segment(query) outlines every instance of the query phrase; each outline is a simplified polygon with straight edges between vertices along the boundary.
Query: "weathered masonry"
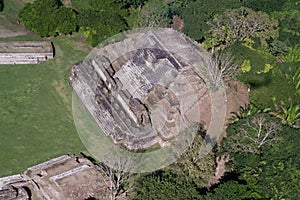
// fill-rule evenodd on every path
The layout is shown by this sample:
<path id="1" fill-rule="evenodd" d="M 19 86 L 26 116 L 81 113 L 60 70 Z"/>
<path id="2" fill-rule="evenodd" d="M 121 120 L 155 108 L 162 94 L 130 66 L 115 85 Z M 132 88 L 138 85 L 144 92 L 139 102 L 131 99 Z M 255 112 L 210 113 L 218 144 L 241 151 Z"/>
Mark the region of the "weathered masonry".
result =
<path id="1" fill-rule="evenodd" d="M 35 200 L 39 199 L 48 200 L 64 200 L 66 199 L 71 200 L 81 199 L 79 200 L 88 199 L 94 197 L 95 199 L 104 200 L 108 199 L 109 191 L 107 185 L 105 184 L 108 180 L 104 178 L 98 166 L 94 164 L 83 155 L 64 155 L 52 159 L 31 167 L 19 174 L 0 178 L 0 200 Z"/>
<path id="2" fill-rule="evenodd" d="M 39 62 L 49 60 L 47 59 L 52 59 L 54 55 L 53 52 L 53 48 L 51 42 L 35 41 L 11 41 L 9 42 L 0 42 L 0 64 L 38 64 Z"/>
<path id="3" fill-rule="evenodd" d="M 128 34 L 124 40 L 110 44 L 96 50 L 94 55 L 72 67 L 72 74 L 70 78 L 73 87 L 82 102 L 92 115 L 105 135 L 111 138 L 113 142 L 132 150 L 150 148 L 154 146 L 166 147 L 185 128 L 194 123 L 202 123 L 199 118 L 202 111 L 204 116 L 209 116 L 209 107 L 200 102 L 209 102 L 209 95 L 208 90 L 204 82 L 195 71 L 194 65 L 207 66 L 206 61 L 210 55 L 203 48 L 194 44 L 181 34 L 171 29 L 159 29 L 135 34 Z M 196 60 L 196 56 L 201 58 Z"/>
<path id="4" fill-rule="evenodd" d="M 171 29 L 157 29 L 143 32 L 124 34 L 122 40 L 96 48 L 84 61 L 77 63 L 72 67 L 70 79 L 73 88 L 80 100 L 95 120 L 104 135 L 110 138 L 113 143 L 131 150 L 145 149 L 158 146 L 163 147 L 168 146 L 176 137 L 194 124 L 201 124 L 205 128 L 209 127 L 212 115 L 211 108 L 211 98 L 209 88 L 209 75 L 207 71 L 210 55 L 205 49 L 182 34 Z M 220 104 L 226 104 L 233 101 L 236 96 L 234 92 L 227 101 L 220 100 Z M 236 103 L 238 109 L 243 103 Z M 233 110 L 226 110 L 230 113 L 236 109 L 229 107 Z"/>

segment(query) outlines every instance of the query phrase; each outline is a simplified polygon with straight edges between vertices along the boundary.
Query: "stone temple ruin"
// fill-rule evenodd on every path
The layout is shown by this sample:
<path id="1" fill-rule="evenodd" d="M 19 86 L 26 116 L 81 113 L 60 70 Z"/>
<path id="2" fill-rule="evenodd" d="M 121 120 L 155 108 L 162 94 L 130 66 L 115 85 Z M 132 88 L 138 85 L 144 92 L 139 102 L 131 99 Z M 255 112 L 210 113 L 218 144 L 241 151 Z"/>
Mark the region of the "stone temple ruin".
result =
<path id="1" fill-rule="evenodd" d="M 20 174 L 0 178 L 0 200 L 33 200 L 46 199 L 44 200 L 59 199 L 74 200 L 95 199 L 104 200 L 109 199 L 109 191 L 105 181 L 107 181 L 101 173 L 98 166 L 93 164 L 92 162 L 82 155 L 65 155 L 58 157 L 28 168 L 27 170 Z"/>
<path id="2" fill-rule="evenodd" d="M 157 145 L 162 147 L 168 144 L 180 131 L 182 127 L 187 127 L 193 123 L 209 124 L 210 116 L 210 98 L 206 82 L 198 75 L 193 65 L 207 65 L 208 53 L 202 47 L 190 40 L 182 34 L 170 29 L 158 29 L 139 33 L 127 34 L 123 40 L 97 49 L 85 60 L 73 66 L 70 78 L 73 87 L 78 96 L 100 127 L 105 135 L 111 138 L 114 143 L 122 145 L 129 149 L 144 149 Z"/>
<path id="3" fill-rule="evenodd" d="M 181 127 L 187 127 L 193 123 L 200 123 L 206 128 L 210 124 L 211 112 L 211 98 L 205 76 L 200 76 L 193 66 L 198 65 L 203 66 L 207 65 L 206 59 L 210 56 L 202 47 L 187 38 L 183 35 L 171 29 L 159 29 L 140 33 L 130 33 L 123 40 L 97 49 L 85 60 L 74 65 L 70 79 L 75 92 L 84 106 L 95 120 L 105 135 L 110 138 L 115 144 L 119 144 L 131 150 L 144 149 L 158 145 L 162 147 L 168 144 L 180 131 Z M 81 155 L 64 155 L 29 168 L 21 174 L 0 178 L 0 199 L 12 200 L 35 199 L 108 199 L 109 191 L 102 174 L 93 163 Z M 248 88 L 237 81 L 230 81 L 226 87 L 227 105 L 227 117 L 231 112 L 238 111 L 240 107 L 248 103 Z"/>
<path id="4" fill-rule="evenodd" d="M 77 63 L 73 66 L 70 80 L 74 90 L 85 107 L 93 117 L 104 134 L 112 139 L 113 143 L 118 144 L 131 150 L 144 149 L 155 146 L 163 147 L 170 144 L 171 140 L 179 134 L 183 127 L 188 127 L 194 123 L 201 124 L 205 127 L 209 126 L 211 115 L 211 99 L 207 83 L 207 73 L 204 69 L 208 66 L 209 54 L 202 46 L 172 29 L 156 29 L 137 33 L 122 34 L 123 38 L 95 49 L 84 61 Z M 248 102 L 248 93 L 245 92 L 246 100 L 241 102 L 235 102 L 236 107 L 226 112 L 236 111 Z M 231 102 L 236 96 L 237 91 L 230 90 L 235 94 L 231 95 Z M 225 101 L 221 103 L 227 104 Z"/>
<path id="5" fill-rule="evenodd" d="M 52 42 L 32 41 L 13 41 L 9 42 L 0 42 L 0 64 L 37 64 L 42 61 L 45 61 L 49 59 L 52 59 L 54 55 L 53 52 L 53 47 L 51 43 Z"/>

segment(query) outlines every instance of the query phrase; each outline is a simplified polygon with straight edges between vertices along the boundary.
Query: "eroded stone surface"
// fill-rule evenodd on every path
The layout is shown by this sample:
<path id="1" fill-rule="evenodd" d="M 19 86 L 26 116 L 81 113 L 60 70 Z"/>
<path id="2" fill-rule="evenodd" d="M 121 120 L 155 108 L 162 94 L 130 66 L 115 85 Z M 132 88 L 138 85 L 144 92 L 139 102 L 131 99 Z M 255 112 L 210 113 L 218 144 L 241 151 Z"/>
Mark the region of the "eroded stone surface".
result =
<path id="1" fill-rule="evenodd" d="M 17 200 L 34 199 L 32 200 L 44 199 L 48 200 L 53 199 L 83 200 L 92 197 L 105 200 L 109 198 L 109 192 L 105 180 L 96 166 L 87 159 L 81 155 L 64 155 L 29 168 L 24 172 L 20 174 L 7 177 L 0 178 L 0 199 L 11 200 Z"/>
<path id="2" fill-rule="evenodd" d="M 8 42 L 0 42 L 0 64 L 37 64 L 42 61 L 46 61 L 48 59 L 52 59 L 54 55 L 53 50 L 52 44 L 50 42 L 36 41 L 10 41 Z"/>
<path id="3" fill-rule="evenodd" d="M 80 99 L 96 121 L 106 136 L 110 137 L 114 143 L 119 144 L 130 149 L 145 149 L 157 145 L 164 147 L 185 128 L 194 123 L 200 123 L 209 124 L 210 109 L 208 89 L 199 69 L 207 67 L 208 53 L 201 47 L 196 45 L 181 34 L 171 29 L 158 29 L 136 34 L 128 34 L 122 41 L 109 44 L 96 50 L 85 60 L 74 65 L 72 69 L 71 81 L 74 89 Z M 203 103 L 209 109 L 201 109 Z M 201 113 L 204 117 L 205 121 L 200 120 Z M 200 66 L 198 68 L 192 65 Z"/>

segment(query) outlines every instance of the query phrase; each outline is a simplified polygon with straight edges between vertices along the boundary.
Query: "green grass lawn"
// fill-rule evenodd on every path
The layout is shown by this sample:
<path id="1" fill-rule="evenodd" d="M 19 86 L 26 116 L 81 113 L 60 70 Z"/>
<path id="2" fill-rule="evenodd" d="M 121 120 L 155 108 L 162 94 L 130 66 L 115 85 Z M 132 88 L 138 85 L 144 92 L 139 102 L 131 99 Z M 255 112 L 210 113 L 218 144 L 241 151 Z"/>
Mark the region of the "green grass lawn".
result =
<path id="1" fill-rule="evenodd" d="M 22 7 L 23 3 L 23 1 L 21 0 L 4 0 L 3 2 L 4 8 L 3 6 L 3 10 L 4 11 L 0 12 L 0 15 L 5 15 L 9 21 L 14 22 L 15 22 L 15 18 L 16 14 L 21 7 Z"/>
<path id="2" fill-rule="evenodd" d="M 78 136 L 73 122 L 71 106 L 71 96 L 72 90 L 68 83 L 69 70 L 73 63 L 81 61 L 88 53 L 80 49 L 78 42 L 67 36 L 51 39 L 55 47 L 55 59 L 36 65 L 0 65 L 0 177 L 3 176 L 21 172 L 28 167 L 60 155 L 70 153 L 78 153 L 85 150 Z M 22 37 L 6 39 L 7 40 L 21 40 L 34 39 L 33 36 L 22 36 Z"/>
<path id="3" fill-rule="evenodd" d="M 68 83 L 69 69 L 75 63 L 85 58 L 88 52 L 85 43 L 80 34 L 75 34 L 75 36 L 61 36 L 56 38 L 44 39 L 31 35 L 20 36 L 13 38 L 0 38 L 0 41 L 33 40 L 47 40 L 53 42 L 55 49 L 55 59 L 35 65 L 0 65 L 0 177 L 21 172 L 30 166 L 34 165 L 60 155 L 70 153 L 78 153 L 85 150 L 78 136 L 73 122 L 71 105 L 72 97 L 72 90 Z M 0 15 L 0 25 L 13 30 L 18 30 L 18 26 L 15 21 L 16 14 L 26 0 L 4 0 L 4 10 Z"/>

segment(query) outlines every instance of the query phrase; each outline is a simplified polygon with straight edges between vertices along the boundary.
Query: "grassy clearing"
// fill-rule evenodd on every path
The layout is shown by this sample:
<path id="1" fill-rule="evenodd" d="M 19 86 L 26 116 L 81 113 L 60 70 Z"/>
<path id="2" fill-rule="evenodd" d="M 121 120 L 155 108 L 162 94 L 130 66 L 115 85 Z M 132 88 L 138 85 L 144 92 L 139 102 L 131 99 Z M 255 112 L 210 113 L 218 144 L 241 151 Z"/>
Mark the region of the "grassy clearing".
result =
<path id="1" fill-rule="evenodd" d="M 16 18 L 16 14 L 17 14 L 19 9 L 23 6 L 23 1 L 21 0 L 5 0 L 3 1 L 4 5 L 4 8 L 2 12 L 1 11 L 0 16 L 3 15 L 1 16 L 5 15 L 8 20 L 12 23 L 15 23 Z"/>
<path id="2" fill-rule="evenodd" d="M 90 5 L 90 0 L 71 0 L 72 8 L 76 10 L 85 9 L 92 8 Z"/>
<path id="3" fill-rule="evenodd" d="M 17 19 L 17 17 L 16 17 L 19 10 L 22 6 L 23 5 L 23 1 L 21 0 L 4 0 L 4 8 L 3 12 L 0 12 L 0 38 L 9 37 L 14 37 L 18 35 L 24 35 L 31 34 L 30 32 L 26 30 L 23 26 L 18 24 Z"/>
<path id="4" fill-rule="evenodd" d="M 1 65 L 0 68 L 0 171 L 0 177 L 20 172 L 31 166 L 57 156 L 68 153 L 77 153 L 85 150 L 78 136 L 73 122 L 71 106 L 71 96 L 72 90 L 68 83 L 69 70 L 73 63 L 83 60 L 89 50 L 85 45 L 84 39 L 77 34 L 71 37 L 67 36 L 62 36 L 55 38 L 44 39 L 31 35 L 27 35 L 10 38 L 0 38 L 0 41 L 11 41 L 48 40 L 53 42 L 55 47 L 55 59 L 36 65 Z M 20 25 L 16 24 L 16 14 L 26 0 L 4 0 L 5 7 L 3 12 L 0 15 L 0 25 L 5 28 L 15 31 L 20 31 Z"/>
<path id="5" fill-rule="evenodd" d="M 0 166 L 0 177 L 3 176 L 20 172 L 28 167 L 59 155 L 70 153 L 76 153 L 85 150 L 77 134 L 73 121 L 71 109 L 71 88 L 68 84 L 69 69 L 73 63 L 80 61 L 88 54 L 73 47 L 75 43 L 72 37 L 62 36 L 62 37 L 50 39 L 54 44 L 56 52 L 55 59 L 36 65 L 1 65 L 0 68 Z M 30 40 L 37 39 L 32 36 L 24 36 L 20 37 L 7 39 L 4 40 Z"/>

